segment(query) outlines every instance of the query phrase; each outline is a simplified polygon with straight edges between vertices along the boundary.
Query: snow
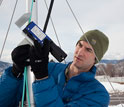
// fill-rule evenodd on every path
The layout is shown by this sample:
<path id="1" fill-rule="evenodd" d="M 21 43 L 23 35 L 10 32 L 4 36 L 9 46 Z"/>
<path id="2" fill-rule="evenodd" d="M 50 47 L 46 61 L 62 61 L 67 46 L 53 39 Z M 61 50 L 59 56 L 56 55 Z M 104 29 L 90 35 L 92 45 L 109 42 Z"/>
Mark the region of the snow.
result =
<path id="1" fill-rule="evenodd" d="M 111 82 L 112 86 L 114 87 L 112 88 L 109 82 L 101 82 L 105 87 L 108 91 L 110 93 L 114 93 L 114 91 L 115 90 L 117 92 L 123 92 L 124 94 L 124 84 L 114 83 Z M 119 104 L 117 105 L 109 105 L 109 107 L 124 107 L 124 104 Z M 115 89 L 113 90 L 113 88 Z"/>
<path id="2" fill-rule="evenodd" d="M 124 84 L 112 83 L 112 81 L 110 86 L 110 83 L 108 82 L 101 82 L 105 87 L 108 91 L 110 93 L 114 93 L 114 90 L 115 90 L 117 92 L 124 92 Z M 112 88 L 111 85 L 112 85 L 114 87 Z M 114 88 L 114 89 L 113 91 L 113 89 Z"/>
<path id="3" fill-rule="evenodd" d="M 120 104 L 118 105 L 112 105 L 108 107 L 123 107 L 124 105 L 124 104 Z"/>

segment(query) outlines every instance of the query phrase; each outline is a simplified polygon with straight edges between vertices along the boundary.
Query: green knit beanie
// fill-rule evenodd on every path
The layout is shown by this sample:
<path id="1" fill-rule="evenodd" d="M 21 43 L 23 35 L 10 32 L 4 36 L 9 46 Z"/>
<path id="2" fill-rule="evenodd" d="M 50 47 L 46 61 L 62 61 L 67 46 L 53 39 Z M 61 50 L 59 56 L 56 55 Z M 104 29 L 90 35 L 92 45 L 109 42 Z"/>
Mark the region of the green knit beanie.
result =
<path id="1" fill-rule="evenodd" d="M 108 38 L 105 34 L 98 30 L 91 30 L 89 31 L 83 34 L 85 35 L 81 36 L 81 37 L 77 43 L 80 41 L 85 41 L 89 43 L 92 47 L 94 50 L 96 57 L 96 62 L 94 63 L 98 63 L 98 61 L 100 61 L 107 50 L 108 48 L 109 42 Z"/>

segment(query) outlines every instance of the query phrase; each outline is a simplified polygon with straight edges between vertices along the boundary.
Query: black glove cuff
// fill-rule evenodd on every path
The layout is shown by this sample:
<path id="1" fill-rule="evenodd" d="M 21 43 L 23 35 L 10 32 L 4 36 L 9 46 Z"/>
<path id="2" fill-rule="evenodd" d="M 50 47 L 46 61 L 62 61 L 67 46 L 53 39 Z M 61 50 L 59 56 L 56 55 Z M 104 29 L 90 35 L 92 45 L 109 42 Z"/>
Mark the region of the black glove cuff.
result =
<path id="1" fill-rule="evenodd" d="M 22 78 L 23 76 L 22 72 L 18 70 L 16 66 L 14 65 L 13 64 L 12 71 L 13 75 L 17 78 Z"/>
<path id="2" fill-rule="evenodd" d="M 48 71 L 43 71 L 45 72 L 42 71 L 40 72 L 34 73 L 34 74 L 36 78 L 37 79 L 41 79 L 48 76 Z"/>

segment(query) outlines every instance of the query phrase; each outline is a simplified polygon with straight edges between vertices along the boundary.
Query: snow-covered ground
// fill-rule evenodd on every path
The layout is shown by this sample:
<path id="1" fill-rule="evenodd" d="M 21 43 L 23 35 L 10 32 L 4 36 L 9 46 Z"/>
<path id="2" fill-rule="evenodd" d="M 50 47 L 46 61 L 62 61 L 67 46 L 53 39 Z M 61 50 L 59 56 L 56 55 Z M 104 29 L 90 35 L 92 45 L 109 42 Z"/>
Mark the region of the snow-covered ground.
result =
<path id="1" fill-rule="evenodd" d="M 113 83 L 111 82 L 111 85 L 110 84 L 109 82 L 101 82 L 105 87 L 108 90 L 109 93 L 114 93 L 114 90 L 117 92 L 124 92 L 124 84 Z M 113 85 L 111 86 L 111 85 Z M 113 88 L 112 87 L 113 86 Z M 113 89 L 114 88 L 114 90 Z"/>
<path id="2" fill-rule="evenodd" d="M 112 105 L 114 106 L 108 106 L 111 107 L 124 107 L 124 104 L 118 104 L 120 105 L 114 105 L 116 106 Z"/>
<path id="3" fill-rule="evenodd" d="M 115 89 L 115 92 L 120 93 L 124 93 L 124 84 L 113 83 L 112 82 L 110 86 L 110 83 L 108 82 L 101 82 L 105 87 L 108 91 L 110 93 L 114 93 L 114 91 Z M 108 107 L 124 107 L 124 104 L 120 104 L 116 105 L 112 105 Z M 112 84 L 113 88 L 111 87 Z M 114 87 L 114 90 L 113 89 Z"/>

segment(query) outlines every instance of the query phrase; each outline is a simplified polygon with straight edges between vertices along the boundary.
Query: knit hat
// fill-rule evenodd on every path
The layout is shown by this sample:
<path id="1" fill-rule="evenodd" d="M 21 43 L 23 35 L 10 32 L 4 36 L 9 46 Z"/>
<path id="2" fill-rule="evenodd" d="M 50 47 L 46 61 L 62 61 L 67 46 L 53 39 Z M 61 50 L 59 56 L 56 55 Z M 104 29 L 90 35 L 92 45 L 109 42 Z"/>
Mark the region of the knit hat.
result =
<path id="1" fill-rule="evenodd" d="M 99 63 L 97 62 L 100 61 L 107 50 L 108 48 L 109 42 L 108 38 L 105 34 L 98 30 L 91 30 L 85 33 L 84 34 L 84 35 L 80 37 L 79 41 L 77 43 L 80 41 L 85 41 L 89 43 L 92 47 L 94 50 L 96 56 L 96 60 L 95 63 Z"/>

